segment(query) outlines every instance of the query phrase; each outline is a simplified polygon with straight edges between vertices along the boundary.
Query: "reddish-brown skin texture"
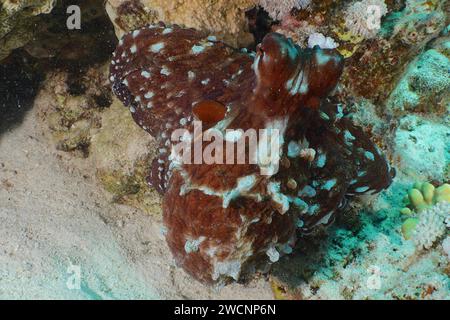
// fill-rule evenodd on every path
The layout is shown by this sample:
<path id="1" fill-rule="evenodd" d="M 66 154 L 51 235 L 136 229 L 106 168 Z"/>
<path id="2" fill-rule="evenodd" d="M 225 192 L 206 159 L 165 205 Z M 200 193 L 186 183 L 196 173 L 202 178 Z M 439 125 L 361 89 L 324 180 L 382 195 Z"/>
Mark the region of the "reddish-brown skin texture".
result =
<path id="1" fill-rule="evenodd" d="M 274 33 L 267 35 L 257 49 L 256 55 L 231 48 L 195 30 L 160 24 L 144 28 L 124 36 L 115 52 L 111 66 L 111 80 L 114 92 L 131 111 L 136 122 L 160 142 L 160 152 L 150 171 L 149 183 L 164 195 L 163 208 L 167 242 L 178 264 L 199 281 L 210 283 L 239 278 L 278 259 L 280 254 L 288 253 L 295 244 L 297 235 L 308 232 L 318 225 L 331 223 L 335 214 L 344 206 L 348 197 L 367 192 L 379 192 L 391 183 L 392 173 L 384 157 L 363 130 L 341 115 L 341 107 L 328 101 L 327 97 L 337 84 L 343 68 L 343 59 L 335 50 L 307 49 L 303 50 L 281 35 Z M 278 169 L 269 174 L 262 174 L 260 163 L 236 164 L 237 152 L 234 156 L 234 164 L 181 163 L 175 159 L 173 150 L 180 140 L 172 141 L 171 136 L 175 129 L 183 128 L 193 133 L 193 120 L 207 120 L 203 127 L 203 134 L 214 131 L 224 133 L 224 129 L 261 129 L 274 128 L 281 131 L 281 159 Z M 250 158 L 256 152 L 247 144 L 244 153 Z M 187 145 L 193 147 L 198 136 L 194 134 Z M 211 142 L 199 140 L 204 151 Z M 224 149 L 224 154 L 231 150 L 228 144 Z"/>

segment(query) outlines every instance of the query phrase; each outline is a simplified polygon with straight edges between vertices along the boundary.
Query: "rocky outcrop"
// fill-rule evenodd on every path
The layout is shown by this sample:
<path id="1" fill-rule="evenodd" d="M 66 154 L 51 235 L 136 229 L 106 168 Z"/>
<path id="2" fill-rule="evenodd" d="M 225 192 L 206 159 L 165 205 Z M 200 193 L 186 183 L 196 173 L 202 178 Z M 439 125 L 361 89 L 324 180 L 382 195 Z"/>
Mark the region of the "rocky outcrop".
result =
<path id="1" fill-rule="evenodd" d="M 238 46 L 246 46 L 253 41 L 253 36 L 249 33 L 245 16 L 245 11 L 255 6 L 255 0 L 240 0 L 236 1 L 222 0 L 215 1 L 203 0 L 180 0 L 176 1 L 156 0 L 108 0 L 106 3 L 106 9 L 115 27 L 117 36 L 120 38 L 124 33 L 137 29 L 147 24 L 155 23 L 159 21 L 172 24 L 178 24 L 215 34 L 220 39 L 231 45 Z"/>

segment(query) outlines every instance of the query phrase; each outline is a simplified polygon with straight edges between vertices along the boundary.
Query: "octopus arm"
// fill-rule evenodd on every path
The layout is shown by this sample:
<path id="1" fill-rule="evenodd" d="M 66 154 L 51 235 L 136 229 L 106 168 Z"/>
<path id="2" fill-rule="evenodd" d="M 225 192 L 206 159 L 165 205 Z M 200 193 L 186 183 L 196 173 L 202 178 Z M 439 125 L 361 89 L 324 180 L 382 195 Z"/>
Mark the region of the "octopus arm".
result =
<path id="1" fill-rule="evenodd" d="M 253 74 L 251 67 L 253 59 L 251 55 L 232 48 L 199 31 L 192 29 L 184 29 L 176 25 L 168 26 L 161 23 L 153 26 L 148 26 L 125 35 L 120 42 L 115 52 L 110 68 L 111 80 L 113 84 L 113 90 L 125 105 L 129 106 L 136 122 L 142 127 L 156 137 L 164 133 L 169 134 L 169 130 L 188 126 L 193 119 L 192 110 L 196 105 L 205 101 L 216 101 L 223 105 L 228 105 L 239 98 L 236 88 L 238 84 L 242 86 Z"/>
<path id="2" fill-rule="evenodd" d="M 303 116 L 309 124 L 303 139 L 308 142 L 308 147 L 315 150 L 315 157 L 309 167 L 309 184 L 305 190 L 309 190 L 308 194 L 300 194 L 308 206 L 308 212 L 301 218 L 304 222 L 304 229 L 307 230 L 319 224 L 328 224 L 335 213 L 342 209 L 346 202 L 346 196 L 362 194 L 369 192 L 376 193 L 386 188 L 391 184 L 393 175 L 388 163 L 385 158 L 364 130 L 352 123 L 349 119 L 344 118 L 322 117 L 320 113 L 311 112 Z"/>
<path id="3" fill-rule="evenodd" d="M 347 193 L 351 195 L 355 194 L 372 193 L 377 193 L 389 187 L 395 174 L 395 170 L 389 166 L 389 163 L 380 149 L 370 138 L 368 134 L 360 127 L 352 123 L 349 119 L 343 118 L 337 125 L 344 137 L 344 143 L 351 145 L 351 149 L 354 159 L 356 170 L 356 174 L 350 182 Z M 353 136 L 354 140 L 350 141 Z"/>

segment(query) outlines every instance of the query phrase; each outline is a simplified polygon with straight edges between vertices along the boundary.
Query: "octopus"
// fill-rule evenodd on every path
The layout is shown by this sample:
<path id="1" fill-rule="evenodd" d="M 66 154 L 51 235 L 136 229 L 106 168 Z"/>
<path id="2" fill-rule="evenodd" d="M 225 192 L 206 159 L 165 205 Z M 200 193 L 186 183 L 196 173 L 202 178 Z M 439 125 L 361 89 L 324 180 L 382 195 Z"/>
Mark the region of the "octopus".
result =
<path id="1" fill-rule="evenodd" d="M 317 227 L 330 225 L 352 197 L 367 193 L 378 193 L 390 185 L 394 174 L 381 150 L 373 143 L 363 129 L 352 123 L 343 113 L 343 106 L 329 97 L 337 85 L 343 70 L 344 59 L 337 51 L 319 48 L 303 49 L 280 34 L 269 32 L 257 47 L 256 52 L 233 48 L 198 30 L 160 23 L 130 32 L 121 39 L 113 55 L 110 67 L 110 79 L 114 93 L 130 111 L 136 123 L 159 142 L 158 155 L 151 164 L 147 180 L 163 197 L 163 218 L 165 238 L 177 264 L 198 281 L 208 284 L 226 283 L 247 278 L 258 271 L 268 270 L 272 264 L 301 244 L 302 235 L 309 233 Z M 267 136 L 277 136 L 274 146 L 261 138 L 255 141 L 248 132 L 265 132 Z M 180 150 L 186 152 L 198 148 L 211 157 L 198 159 L 197 153 L 180 156 Z"/>

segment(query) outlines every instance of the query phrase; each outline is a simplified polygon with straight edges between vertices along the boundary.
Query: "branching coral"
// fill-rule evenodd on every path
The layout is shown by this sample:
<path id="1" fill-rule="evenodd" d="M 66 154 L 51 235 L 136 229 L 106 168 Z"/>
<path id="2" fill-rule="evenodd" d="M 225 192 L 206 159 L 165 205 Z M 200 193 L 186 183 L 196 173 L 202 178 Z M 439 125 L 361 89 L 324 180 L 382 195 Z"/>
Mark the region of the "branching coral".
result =
<path id="1" fill-rule="evenodd" d="M 381 26 L 381 19 L 387 12 L 387 7 L 384 0 L 365 0 L 352 3 L 345 11 L 345 24 L 349 31 L 355 35 L 368 39 L 375 37 L 379 31 Z"/>
<path id="2" fill-rule="evenodd" d="M 311 0 L 259 0 L 259 4 L 269 13 L 270 17 L 276 20 L 280 20 L 284 18 L 288 14 L 289 14 L 292 9 L 304 9 L 308 8 L 311 3 Z"/>
<path id="3" fill-rule="evenodd" d="M 402 231 L 405 239 L 411 239 L 419 249 L 425 248 L 426 249 L 430 248 L 437 239 L 444 234 L 450 213 L 450 184 L 444 184 L 436 188 L 431 184 L 427 182 L 423 183 L 416 183 L 409 191 L 405 199 L 409 207 L 401 208 L 401 212 L 406 215 L 411 215 L 415 212 L 415 217 L 411 217 L 405 220 L 402 226 Z"/>
<path id="4" fill-rule="evenodd" d="M 444 235 L 446 228 L 445 220 L 447 219 L 450 214 L 450 202 L 441 202 L 432 207 L 427 209 L 420 214 L 418 222 L 412 233 L 411 241 L 412 240 L 418 249 L 429 249 L 434 243 L 437 239 Z"/>

